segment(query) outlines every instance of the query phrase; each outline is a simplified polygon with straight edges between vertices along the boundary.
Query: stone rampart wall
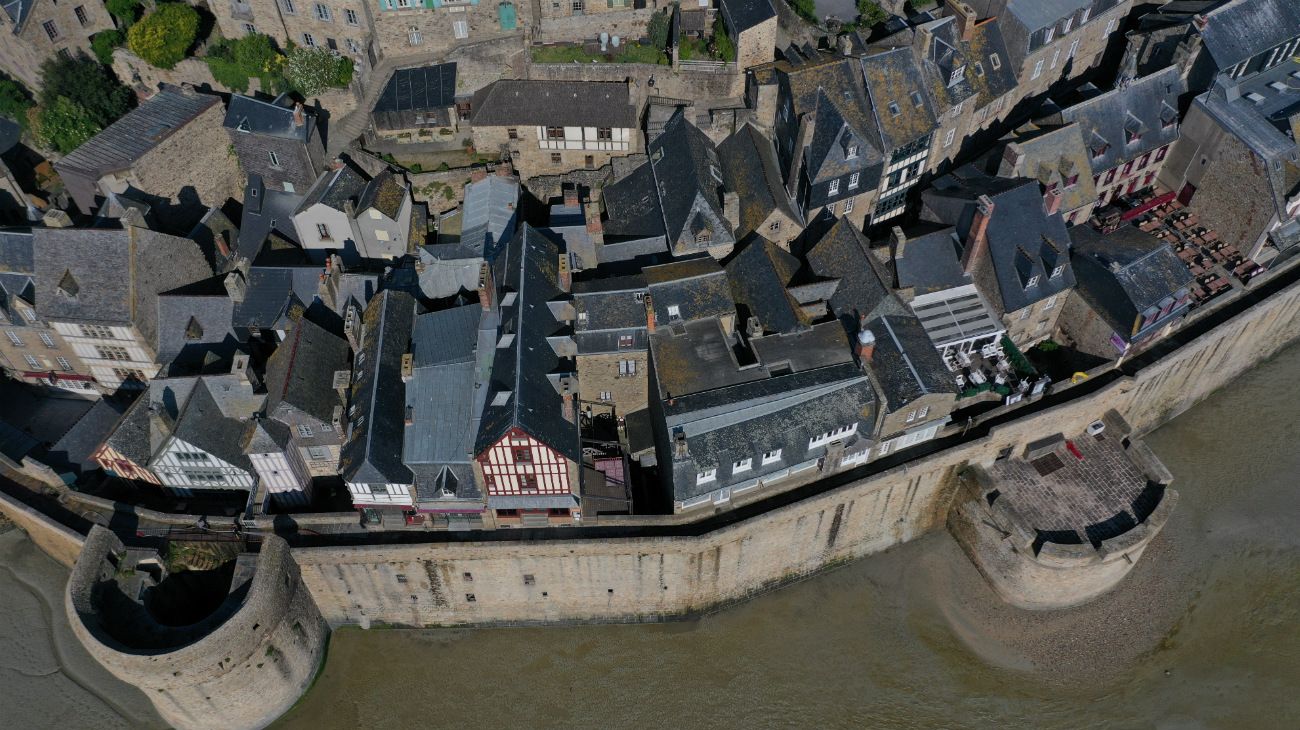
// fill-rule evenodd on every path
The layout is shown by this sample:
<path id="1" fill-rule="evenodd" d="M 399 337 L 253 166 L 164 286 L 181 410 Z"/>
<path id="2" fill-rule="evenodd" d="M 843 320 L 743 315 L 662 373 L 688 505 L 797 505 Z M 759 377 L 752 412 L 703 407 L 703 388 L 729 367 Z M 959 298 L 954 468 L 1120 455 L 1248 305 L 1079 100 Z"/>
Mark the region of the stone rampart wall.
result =
<path id="1" fill-rule="evenodd" d="M 1171 419 L 1300 335 L 1300 284 L 1294 284 L 1198 338 L 1136 376 L 1119 378 L 1097 392 L 992 429 L 989 435 L 906 465 L 697 537 L 672 537 L 295 549 L 304 581 L 331 625 L 380 623 L 410 626 L 577 621 L 624 621 L 653 620 L 707 610 L 833 565 L 895 546 L 943 525 L 956 490 L 956 473 L 967 464 L 990 465 L 1005 446 L 1020 447 L 1046 434 L 1079 432 L 1113 407 L 1139 434 Z"/>
<path id="2" fill-rule="evenodd" d="M 75 563 L 84 543 L 84 536 L 62 525 L 35 509 L 0 492 L 0 513 L 26 532 L 29 538 L 49 556 L 66 566 L 70 567 Z"/>

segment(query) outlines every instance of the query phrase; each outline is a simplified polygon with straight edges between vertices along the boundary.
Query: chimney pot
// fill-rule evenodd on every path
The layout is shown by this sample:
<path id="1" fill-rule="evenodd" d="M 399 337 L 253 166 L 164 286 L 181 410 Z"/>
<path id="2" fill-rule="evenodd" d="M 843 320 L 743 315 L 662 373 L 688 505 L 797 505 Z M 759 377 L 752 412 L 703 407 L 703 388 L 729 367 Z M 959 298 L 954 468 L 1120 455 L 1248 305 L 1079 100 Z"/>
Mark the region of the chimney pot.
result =
<path id="1" fill-rule="evenodd" d="M 973 7 L 960 0 L 948 0 L 948 8 L 952 15 L 957 18 L 957 26 L 961 40 L 969 41 L 973 36 L 978 17 Z"/>
<path id="2" fill-rule="evenodd" d="M 300 102 L 296 102 L 293 111 L 293 123 L 294 127 L 302 127 L 305 123 L 304 105 Z"/>
<path id="3" fill-rule="evenodd" d="M 995 203 L 986 195 L 982 195 L 977 199 L 976 210 L 967 235 L 967 240 L 962 262 L 963 270 L 967 273 L 971 272 L 976 262 L 982 255 L 987 246 L 987 229 L 992 215 L 995 209 Z"/>
<path id="4" fill-rule="evenodd" d="M 647 322 L 647 329 L 648 333 L 653 334 L 656 328 L 656 317 L 653 305 L 651 293 L 646 292 L 643 298 L 646 312 Z"/>
<path id="5" fill-rule="evenodd" d="M 871 363 L 874 355 L 875 338 L 868 326 L 867 315 L 861 314 L 859 320 L 859 330 L 857 335 L 858 351 L 859 358 L 864 366 Z"/>

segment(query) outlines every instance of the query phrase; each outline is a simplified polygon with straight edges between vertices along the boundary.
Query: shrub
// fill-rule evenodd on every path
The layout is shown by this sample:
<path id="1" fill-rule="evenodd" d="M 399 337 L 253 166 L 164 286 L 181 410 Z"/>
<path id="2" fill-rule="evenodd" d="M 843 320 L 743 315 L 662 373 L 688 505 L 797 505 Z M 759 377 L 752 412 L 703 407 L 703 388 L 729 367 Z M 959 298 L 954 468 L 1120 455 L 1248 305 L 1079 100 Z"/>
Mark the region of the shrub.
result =
<path id="1" fill-rule="evenodd" d="M 889 14 L 885 11 L 873 0 L 857 0 L 856 5 L 859 15 L 858 21 L 861 26 L 870 27 L 883 22 L 888 19 Z"/>
<path id="2" fill-rule="evenodd" d="M 0 75 L 0 117 L 5 117 L 17 122 L 21 125 L 26 126 L 28 113 L 33 103 L 23 86 L 18 82 Z"/>
<path id="3" fill-rule="evenodd" d="M 111 66 L 113 59 L 113 51 L 124 44 L 125 37 L 122 31 L 114 29 L 100 32 L 94 35 L 91 40 L 92 51 L 99 62 L 107 66 Z"/>
<path id="4" fill-rule="evenodd" d="M 798 15 L 810 22 L 815 24 L 819 22 L 814 0 L 791 0 L 791 4 Z"/>
<path id="5" fill-rule="evenodd" d="M 36 136 L 43 145 L 64 154 L 69 153 L 98 133 L 102 128 L 96 123 L 87 109 L 66 97 L 58 97 L 50 103 L 42 107 L 36 115 Z"/>
<path id="6" fill-rule="evenodd" d="M 721 14 L 719 13 L 715 18 L 713 30 L 713 40 L 712 45 L 713 55 L 719 60 L 731 62 L 736 60 L 736 48 L 728 34 Z"/>
<path id="7" fill-rule="evenodd" d="M 119 20 L 124 28 L 129 28 L 136 22 L 141 5 L 140 0 L 106 0 L 105 6 L 109 13 Z"/>
<path id="8" fill-rule="evenodd" d="M 276 93 L 284 87 L 283 70 L 285 57 L 280 54 L 269 37 L 261 34 L 251 34 L 238 39 L 223 40 L 210 46 L 204 59 L 217 82 L 236 91 L 242 92 L 248 89 L 250 76 L 261 80 L 261 90 L 268 93 Z"/>
<path id="9" fill-rule="evenodd" d="M 42 107 L 50 108 L 58 98 L 71 99 L 88 113 L 91 120 L 102 129 L 126 113 L 129 109 L 132 96 L 130 90 L 120 84 L 110 71 L 96 62 L 84 57 L 69 58 L 61 56 L 55 56 L 45 61 L 41 68 L 43 84 L 39 100 Z"/>
<path id="10" fill-rule="evenodd" d="M 197 35 L 199 20 L 198 12 L 191 6 L 183 3 L 165 3 L 133 25 L 128 32 L 128 45 L 131 51 L 156 68 L 170 69 L 185 58 Z"/>
<path id="11" fill-rule="evenodd" d="M 651 46 L 661 50 L 666 49 L 669 36 L 669 20 L 666 9 L 653 14 L 647 26 L 647 37 Z"/>
<path id="12" fill-rule="evenodd" d="M 351 81 L 353 73 L 353 62 L 348 58 L 335 55 L 323 48 L 298 48 L 291 49 L 286 63 L 284 73 L 287 82 L 295 89 L 305 96 L 315 95 L 328 88 L 347 86 Z"/>

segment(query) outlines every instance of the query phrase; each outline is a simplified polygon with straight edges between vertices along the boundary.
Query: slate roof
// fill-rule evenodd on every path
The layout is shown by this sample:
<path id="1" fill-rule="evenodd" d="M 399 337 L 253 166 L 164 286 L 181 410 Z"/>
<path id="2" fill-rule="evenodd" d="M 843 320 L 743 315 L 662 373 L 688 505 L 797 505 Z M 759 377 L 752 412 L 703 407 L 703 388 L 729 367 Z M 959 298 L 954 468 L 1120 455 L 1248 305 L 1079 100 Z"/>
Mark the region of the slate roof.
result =
<path id="1" fill-rule="evenodd" d="M 898 148 L 924 136 L 932 134 L 937 127 L 936 114 L 929 96 L 927 86 L 913 55 L 912 48 L 908 47 L 889 50 L 862 57 L 861 66 L 871 97 L 879 130 L 886 150 Z"/>
<path id="2" fill-rule="evenodd" d="M 503 292 L 509 291 L 517 294 L 513 304 L 501 307 L 500 335 L 514 335 L 506 346 L 498 346 L 493 363 L 487 397 L 491 402 L 485 407 L 473 451 L 478 454 L 497 442 L 512 428 L 518 428 L 573 461 L 580 459 L 577 423 L 564 419 L 563 399 L 551 376 L 571 375 L 575 369 L 571 362 L 556 355 L 547 338 L 565 335 L 568 326 L 556 320 L 547 303 L 564 297 L 557 283 L 559 252 L 552 242 L 526 223 L 516 233 L 497 262 L 497 287 Z M 493 405 L 501 393 L 509 393 L 503 405 Z"/>
<path id="3" fill-rule="evenodd" d="M 254 265 L 249 269 L 245 293 L 243 301 L 235 303 L 232 318 L 236 327 L 254 327 L 270 329 L 287 329 L 289 312 L 295 304 L 308 308 L 319 295 L 319 277 L 323 270 L 318 266 L 279 267 Z"/>
<path id="4" fill-rule="evenodd" d="M 227 295 L 222 278 L 218 276 L 178 289 L 162 293 L 157 297 L 158 321 L 156 349 L 158 362 L 183 367 L 199 364 L 206 353 L 214 351 L 213 346 L 225 345 L 215 350 L 222 359 L 232 353 L 236 345 L 236 339 L 232 330 L 234 304 Z"/>
<path id="5" fill-rule="evenodd" d="M 961 244 L 955 230 L 949 226 L 938 230 L 907 238 L 904 243 L 893 250 L 891 262 L 896 287 L 900 289 L 911 288 L 917 295 L 945 290 L 971 283 L 971 279 L 962 268 L 960 260 Z"/>
<path id="6" fill-rule="evenodd" d="M 441 497 L 443 484 L 450 473 L 455 497 L 460 498 L 482 498 L 474 482 L 471 464 L 475 439 L 486 394 L 483 388 L 476 388 L 477 371 L 476 350 L 483 309 L 476 303 L 416 316 L 412 338 L 413 374 L 406 386 L 405 406 L 410 410 L 411 422 L 405 426 L 402 458 L 415 475 L 418 495 L 425 499 Z"/>
<path id="7" fill-rule="evenodd" d="M 647 318 L 644 300 L 647 285 L 644 277 L 638 274 L 628 276 L 573 283 L 572 292 L 575 314 L 575 337 L 581 354 L 618 350 L 617 341 L 618 334 L 632 334 L 635 342 L 634 349 L 643 350 L 647 347 L 646 338 Z"/>
<path id="8" fill-rule="evenodd" d="M 1128 87 L 1119 87 L 1073 105 L 1041 120 L 1050 123 L 1076 122 L 1088 151 L 1088 161 L 1093 173 L 1097 174 L 1175 141 L 1179 136 L 1178 113 L 1178 98 L 1185 88 L 1176 66 L 1164 70 L 1133 81 Z M 1129 132 L 1139 134 L 1140 138 L 1131 144 L 1127 141 Z"/>
<path id="9" fill-rule="evenodd" d="M 1195 279 L 1169 244 L 1129 224 L 1105 236 L 1090 226 L 1080 226 L 1070 232 L 1075 246 L 1072 252 L 1078 274 L 1080 292 L 1122 337 L 1130 337 L 1135 318 L 1150 309 L 1184 297 Z M 1086 258 L 1089 266 L 1079 262 Z"/>
<path id="10" fill-rule="evenodd" d="M 123 400 L 109 397 L 98 400 L 59 440 L 49 447 L 43 460 L 58 472 L 70 472 L 78 476 L 100 468 L 91 457 L 111 432 L 130 403 Z"/>
<path id="11" fill-rule="evenodd" d="M 1300 33 L 1300 6 L 1291 0 L 1233 0 L 1205 14 L 1207 25 L 1200 33 L 1204 45 L 1220 70 L 1225 70 L 1256 55 L 1283 44 Z"/>
<path id="12" fill-rule="evenodd" d="M 31 274 L 35 271 L 33 251 L 33 236 L 30 230 L 0 230 L 0 272 Z"/>
<path id="13" fill-rule="evenodd" d="M 756 318 L 765 333 L 787 333 L 809 329 L 809 319 L 799 304 L 787 290 L 801 266 L 799 260 L 773 243 L 762 238 L 754 238 L 749 241 L 740 252 L 729 261 L 725 268 L 736 307 L 739 326 L 747 328 L 750 318 Z"/>
<path id="14" fill-rule="evenodd" d="M 9 17 L 12 22 L 14 27 L 13 32 L 16 34 L 21 31 L 30 13 L 30 11 L 36 0 L 6 0 L 0 5 Z"/>
<path id="15" fill-rule="evenodd" d="M 735 314 L 735 307 L 727 274 L 717 262 L 710 257 L 700 257 L 647 267 L 642 270 L 650 294 L 657 324 L 665 325 L 678 320 L 686 322 Z M 669 306 L 676 306 L 679 317 L 670 317 Z"/>
<path id="16" fill-rule="evenodd" d="M 472 102 L 472 125 L 477 126 L 551 126 L 637 128 L 636 110 L 632 103 L 627 84 L 619 82 L 586 82 L 502 79 L 487 85 L 474 94 Z"/>
<path id="17" fill-rule="evenodd" d="M 239 94 L 232 94 L 228 103 L 223 124 L 226 129 L 307 143 L 315 130 L 316 121 L 314 112 L 304 108 L 303 124 L 294 123 L 294 100 L 287 94 L 283 94 L 272 101 Z"/>
<path id="18" fill-rule="evenodd" d="M 373 207 L 391 220 L 397 220 L 402 204 L 408 199 L 408 188 L 398 176 L 389 168 L 385 168 L 365 186 L 357 201 L 356 210 L 357 215 Z"/>
<path id="19" fill-rule="evenodd" d="M 331 424 L 335 407 L 342 404 L 333 386 L 334 372 L 348 370 L 349 347 L 347 342 L 315 324 L 305 317 L 300 317 L 266 363 L 265 382 L 267 391 L 266 414 L 272 417 L 281 417 L 278 412 L 294 408 L 326 424 Z"/>
<path id="20" fill-rule="evenodd" d="M 627 176 L 605 186 L 601 194 L 607 218 L 603 222 L 603 232 L 607 241 L 632 240 L 665 236 L 664 220 L 653 169 L 649 163 L 637 168 Z"/>
<path id="21" fill-rule="evenodd" d="M 374 106 L 374 112 L 398 112 L 439 110 L 455 105 L 457 69 L 455 62 L 395 70 L 389 79 Z"/>
<path id="22" fill-rule="evenodd" d="M 839 218 L 813 246 L 806 255 L 809 271 L 817 277 L 840 280 L 835 292 L 829 299 L 829 306 L 848 334 L 857 333 L 861 317 L 873 318 L 883 313 L 902 314 L 907 311 L 888 286 L 884 272 L 869 248 L 869 244 L 864 235 L 846 218 Z"/>
<path id="23" fill-rule="evenodd" d="M 232 268 L 239 253 L 240 233 L 238 225 L 222 207 L 211 207 L 186 237 L 196 242 L 216 272 L 225 273 Z M 229 253 L 222 253 L 222 245 Z"/>
<path id="24" fill-rule="evenodd" d="M 262 399 L 261 395 L 245 403 L 222 402 L 225 396 L 219 379 L 206 376 L 199 378 L 177 419 L 172 432 L 173 436 L 251 474 L 255 473 L 251 462 L 244 451 L 244 438 L 247 420 L 253 415 Z"/>
<path id="25" fill-rule="evenodd" d="M 1085 8 L 1091 8 L 1095 0 L 1005 0 L 1005 12 L 1020 21 L 1027 29 L 1033 31 L 1047 27 L 1066 17 L 1075 14 Z"/>
<path id="26" fill-rule="evenodd" d="M 793 109 L 796 116 L 812 115 L 813 131 L 811 140 L 803 151 L 805 174 L 813 184 L 858 171 L 865 179 L 860 180 L 863 189 L 871 189 L 878 185 L 883 166 L 883 138 L 864 81 L 863 70 L 858 59 L 826 54 L 816 61 L 791 67 L 787 62 L 778 62 L 775 67 L 784 74 L 790 90 Z M 858 155 L 852 159 L 846 153 L 850 145 L 858 145 Z"/>
<path id="27" fill-rule="evenodd" d="M 874 424 L 876 413 L 875 393 L 868 379 L 851 363 L 728 386 L 696 395 L 675 398 L 672 404 L 664 406 L 665 422 L 658 437 L 672 442 L 679 430 L 686 440 L 686 458 L 674 455 L 671 470 L 674 500 L 686 500 L 724 487 L 738 485 L 820 456 L 821 448 L 810 454 L 808 445 L 811 438 L 839 427 L 857 424 L 860 432 L 867 432 Z M 697 485 L 697 473 L 709 469 L 717 469 L 714 481 Z M 775 464 L 762 465 L 762 454 L 781 451 L 781 459 Z M 733 474 L 733 463 L 746 458 L 752 459 L 750 469 Z"/>
<path id="28" fill-rule="evenodd" d="M 649 336 L 651 353 L 655 364 L 655 376 L 660 398 L 665 400 L 683 395 L 710 390 L 766 377 L 766 371 L 759 367 L 741 368 L 734 345 L 734 339 L 728 339 L 718 318 L 692 320 L 673 327 L 658 328 Z"/>
<path id="29" fill-rule="evenodd" d="M 212 107 L 221 103 L 220 97 L 182 90 L 178 87 L 164 86 L 161 90 L 57 162 L 54 166 L 62 170 L 75 170 L 95 178 L 111 172 L 126 169 L 167 138 Z"/>
<path id="30" fill-rule="evenodd" d="M 340 473 L 349 483 L 368 483 L 411 484 L 414 478 L 402 460 L 401 452 L 404 429 L 404 413 L 398 405 L 405 401 L 405 386 L 401 377 L 402 356 L 407 353 L 415 316 L 416 303 L 410 295 L 392 290 L 382 290 L 370 301 L 362 319 L 364 329 L 361 365 L 354 365 L 354 379 L 348 406 L 349 434 L 340 457 Z"/>
<path id="31" fill-rule="evenodd" d="M 285 424 L 272 419 L 254 417 L 252 421 L 247 425 L 242 441 L 244 452 L 249 455 L 283 453 L 291 438 L 289 427 Z"/>
<path id="32" fill-rule="evenodd" d="M 996 204 L 987 228 L 987 253 L 976 262 L 974 273 L 976 284 L 987 297 L 1000 305 L 1002 313 L 1014 312 L 1040 300 L 1066 292 L 1075 285 L 1075 277 L 1069 262 L 1069 233 L 1060 214 L 1047 215 L 1037 182 L 1026 178 L 1007 179 L 984 176 L 968 167 L 936 182 L 935 187 L 924 192 L 925 214 L 932 221 L 954 226 L 962 237 L 964 246 L 971 244 L 967 237 L 980 195 L 986 195 Z M 1063 267 L 1060 275 L 1052 278 L 1051 273 L 1058 266 Z M 1038 277 L 1035 286 L 1026 286 L 1034 277 Z"/>
<path id="33" fill-rule="evenodd" d="M 740 223 L 736 234 L 742 238 L 752 232 L 767 233 L 763 225 L 774 211 L 779 211 L 799 225 L 803 224 L 802 216 L 797 212 L 784 187 L 773 142 L 751 124 L 747 123 L 717 147 L 727 188 L 738 193 L 740 208 Z"/>
<path id="34" fill-rule="evenodd" d="M 213 272 L 198 246 L 191 240 L 135 227 L 121 229 L 37 229 L 34 233 L 35 266 L 38 297 L 37 310 L 42 319 L 123 325 L 134 324 L 147 343 L 158 342 L 158 294 L 211 277 Z M 74 294 L 59 288 L 74 283 Z"/>
<path id="35" fill-rule="evenodd" d="M 777 16 L 776 12 L 769 0 L 720 0 L 720 7 L 734 36 Z"/>
<path id="36" fill-rule="evenodd" d="M 261 175 L 249 174 L 246 183 L 237 242 L 232 253 L 252 261 L 257 258 L 269 236 L 274 236 L 296 245 L 299 241 L 293 217 L 303 203 L 304 195 L 265 188 Z"/>
<path id="37" fill-rule="evenodd" d="M 1060 201 L 1059 210 L 1072 211 L 1097 201 L 1097 193 L 1092 174 L 1091 155 L 1085 144 L 1080 125 L 1070 123 L 1063 126 L 1044 129 L 1031 126 L 1020 131 L 1007 142 L 1013 153 L 1023 155 L 1017 165 L 1003 155 L 997 174 L 1004 177 L 1028 177 L 1036 179 L 1045 189 L 1055 182 Z M 1078 175 L 1075 186 L 1065 185 L 1069 178 Z"/>
<path id="38" fill-rule="evenodd" d="M 712 141 L 700 130 L 685 119 L 685 115 L 679 110 L 666 124 L 663 133 L 650 144 L 648 152 L 664 221 L 664 229 L 674 255 L 683 255 L 712 247 L 734 244 L 735 240 L 731 224 L 724 215 L 724 185 L 720 161 Z M 708 230 L 708 239 L 701 242 L 698 235 Z"/>
<path id="39" fill-rule="evenodd" d="M 148 465 L 152 457 L 164 444 L 182 410 L 199 381 L 199 377 L 180 377 L 176 378 L 156 378 L 149 381 L 146 390 L 130 406 L 105 441 L 106 445 L 134 463 L 143 467 Z"/>
<path id="40" fill-rule="evenodd" d="M 919 319 L 911 313 L 901 314 L 886 314 L 868 321 L 867 327 L 876 339 L 870 368 L 880 386 L 882 397 L 891 413 L 928 394 L 956 394 L 958 390 L 955 380 Z"/>
<path id="41" fill-rule="evenodd" d="M 462 212 L 460 245 L 486 260 L 494 260 L 501 250 L 513 236 L 516 225 L 520 187 L 517 179 L 490 175 L 485 179 L 466 185 Z"/>
<path id="42" fill-rule="evenodd" d="M 366 189 L 367 182 L 362 174 L 345 164 L 336 169 L 323 172 L 304 195 L 296 212 L 302 212 L 318 203 L 340 211 L 344 210 L 346 202 L 351 201 L 355 202 Z"/>

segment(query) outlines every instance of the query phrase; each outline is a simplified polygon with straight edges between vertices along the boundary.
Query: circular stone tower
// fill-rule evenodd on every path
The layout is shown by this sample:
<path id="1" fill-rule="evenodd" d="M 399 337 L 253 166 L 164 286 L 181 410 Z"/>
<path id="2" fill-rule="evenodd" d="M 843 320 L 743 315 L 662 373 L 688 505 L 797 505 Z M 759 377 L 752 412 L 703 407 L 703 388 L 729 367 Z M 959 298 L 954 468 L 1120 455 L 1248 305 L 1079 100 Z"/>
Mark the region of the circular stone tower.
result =
<path id="1" fill-rule="evenodd" d="M 126 548 L 110 530 L 94 526 L 70 577 L 66 597 L 66 609 L 71 626 L 89 653 L 115 676 L 142 689 L 163 719 L 179 730 L 263 728 L 293 705 L 310 684 L 322 658 L 329 630 L 301 578 L 287 543 L 273 535 L 264 538 L 259 553 L 240 553 L 231 570 L 219 571 L 203 586 L 204 576 L 179 573 L 169 583 L 166 569 L 155 551 Z M 197 621 L 185 611 L 205 601 L 216 607 Z M 229 589 L 213 598 L 213 580 L 219 591 L 228 577 Z M 178 614 L 191 622 L 175 626 Z"/>

